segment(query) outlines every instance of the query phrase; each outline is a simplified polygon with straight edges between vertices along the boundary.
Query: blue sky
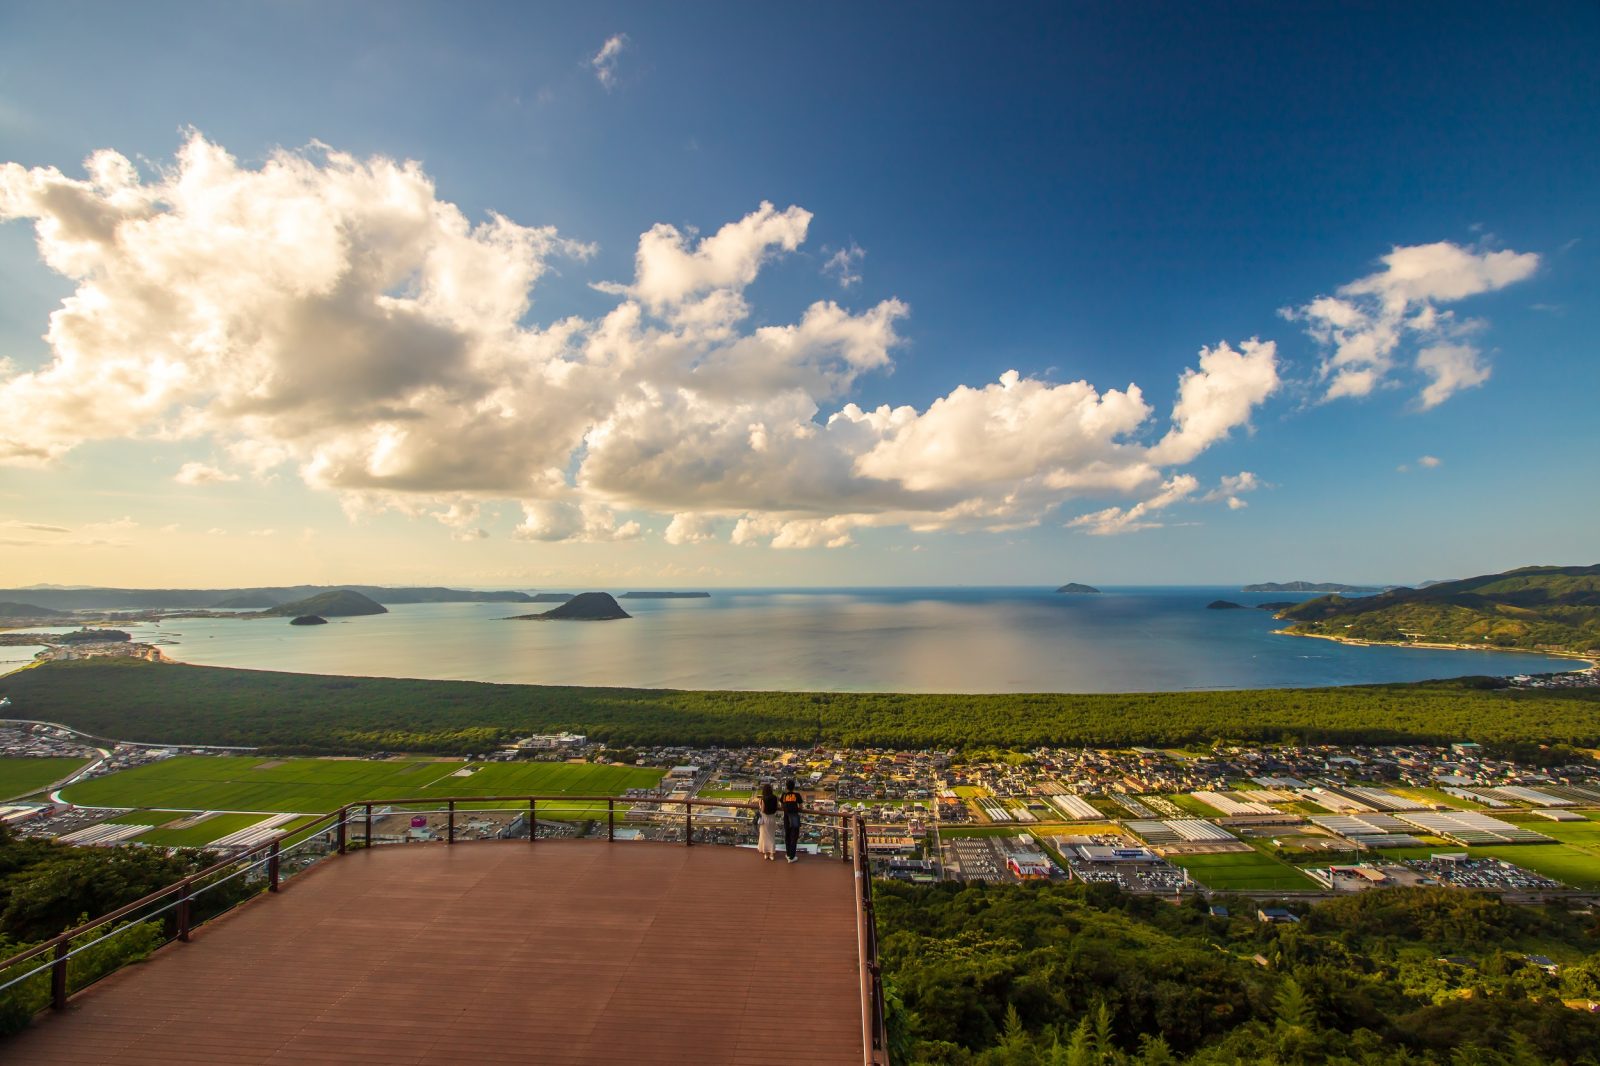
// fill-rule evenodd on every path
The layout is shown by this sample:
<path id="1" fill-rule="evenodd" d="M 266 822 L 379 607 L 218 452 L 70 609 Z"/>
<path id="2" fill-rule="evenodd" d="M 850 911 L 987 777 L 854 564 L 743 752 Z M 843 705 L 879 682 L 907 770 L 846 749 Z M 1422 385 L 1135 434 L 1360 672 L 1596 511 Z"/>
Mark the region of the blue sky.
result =
<path id="1" fill-rule="evenodd" d="M 41 5 L 0 14 L 0 162 L 14 162 L 0 208 L 0 396 L 16 415 L 0 441 L 0 580 L 140 584 L 432 580 L 482 585 L 1190 582 L 1307 578 L 1415 582 L 1540 562 L 1595 562 L 1600 513 L 1585 468 L 1594 453 L 1600 151 L 1600 12 L 1591 4 L 1394 9 L 1303 5 L 1056 10 L 1048 6 L 836 5 L 750 10 L 744 5 L 443 6 L 266 4 L 218 9 Z M 508 245 L 481 232 L 446 268 L 446 204 L 475 226 L 496 213 L 520 228 Z M 371 204 L 405 159 L 428 199 L 404 225 Z M 308 237 L 305 270 L 276 264 L 294 245 L 282 221 L 313 201 L 326 228 Z M 107 148 L 130 160 L 127 177 L 92 185 L 83 161 Z M 131 229 L 74 245 L 69 223 L 110 213 Z M 491 308 L 467 296 L 490 277 L 528 282 Z M 77 293 L 70 331 L 43 340 L 52 313 Z M 362 292 L 339 284 L 403 243 Z M 265 179 L 280 150 L 299 162 L 283 183 Z M 661 223 L 677 231 L 646 254 L 640 237 Z"/>

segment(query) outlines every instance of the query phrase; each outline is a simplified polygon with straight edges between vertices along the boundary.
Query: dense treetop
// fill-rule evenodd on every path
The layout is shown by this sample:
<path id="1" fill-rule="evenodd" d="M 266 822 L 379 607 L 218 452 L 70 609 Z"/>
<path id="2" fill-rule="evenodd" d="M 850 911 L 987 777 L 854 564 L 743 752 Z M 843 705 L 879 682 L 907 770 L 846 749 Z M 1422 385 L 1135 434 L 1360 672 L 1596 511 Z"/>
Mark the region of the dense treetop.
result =
<path id="1" fill-rule="evenodd" d="M 0 678 L 0 694 L 12 697 L 15 717 L 61 722 L 99 736 L 153 742 L 263 746 L 284 752 L 354 753 L 378 750 L 460 753 L 484 751 L 526 733 L 570 729 L 613 744 L 687 744 L 828 743 L 864 746 L 940 747 L 1207 743 L 1216 739 L 1357 742 L 1476 740 L 1482 742 L 1530 741 L 1584 745 L 1600 742 L 1600 691 L 1495 689 L 1490 679 L 1321 689 L 1119 694 L 1006 694 L 992 695 L 688 691 L 515 685 L 293 674 L 112 659 L 51 663 Z"/>

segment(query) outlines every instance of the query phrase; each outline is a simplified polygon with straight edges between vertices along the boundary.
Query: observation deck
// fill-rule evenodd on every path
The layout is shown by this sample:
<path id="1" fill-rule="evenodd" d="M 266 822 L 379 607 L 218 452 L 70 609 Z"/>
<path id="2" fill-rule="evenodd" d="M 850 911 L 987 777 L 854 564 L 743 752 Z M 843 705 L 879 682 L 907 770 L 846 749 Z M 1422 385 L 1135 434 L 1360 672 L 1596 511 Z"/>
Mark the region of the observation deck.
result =
<path id="1" fill-rule="evenodd" d="M 182 929 L 192 943 L 168 943 L 144 962 L 126 966 L 73 996 L 0 1045 L 4 1060 L 32 1064 L 122 1063 L 649 1064 L 880 1063 L 870 906 L 855 822 L 843 815 L 812 835 L 832 837 L 836 852 L 766 863 L 750 848 L 684 841 L 584 839 L 521 839 L 343 848 L 345 827 L 363 823 L 358 806 L 338 812 L 338 851 L 328 830 L 328 852 L 273 894 L 264 892 L 204 925 Z M 270 855 L 274 891 L 279 871 L 276 842 Z"/>

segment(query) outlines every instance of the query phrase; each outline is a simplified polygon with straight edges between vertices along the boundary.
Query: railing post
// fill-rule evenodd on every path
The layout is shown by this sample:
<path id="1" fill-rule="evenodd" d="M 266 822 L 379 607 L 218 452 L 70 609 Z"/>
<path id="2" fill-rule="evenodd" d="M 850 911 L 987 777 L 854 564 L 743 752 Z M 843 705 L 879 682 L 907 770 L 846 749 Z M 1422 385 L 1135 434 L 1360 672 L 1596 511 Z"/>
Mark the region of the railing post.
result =
<path id="1" fill-rule="evenodd" d="M 447 830 L 447 844 L 453 844 L 455 840 L 456 806 L 456 801 L 452 798 L 448 803 Z"/>
<path id="2" fill-rule="evenodd" d="M 685 806 L 685 825 L 686 833 L 685 842 L 686 846 L 692 845 L 692 817 L 693 807 L 686 799 L 684 806 Z"/>
<path id="3" fill-rule="evenodd" d="M 66 1009 L 68 994 L 68 961 L 69 941 L 64 938 L 57 941 L 54 951 L 54 962 L 52 968 L 52 1007 L 56 1010 Z"/>
<path id="4" fill-rule="evenodd" d="M 848 861 L 848 854 L 845 845 L 845 835 L 846 815 L 841 814 L 839 818 L 839 825 L 836 827 L 835 838 L 836 847 L 840 854 L 841 861 Z"/>
<path id="5" fill-rule="evenodd" d="M 364 825 L 365 837 L 365 846 L 370 848 L 372 845 L 373 812 L 371 803 L 365 804 L 365 821 Z"/>
<path id="6" fill-rule="evenodd" d="M 530 845 L 534 842 L 536 838 L 537 829 L 536 810 L 536 798 L 529 797 L 529 833 Z"/>
<path id="7" fill-rule="evenodd" d="M 615 838 L 615 798 L 608 798 L 608 842 L 613 842 Z"/>
<path id="8" fill-rule="evenodd" d="M 191 910 L 190 891 L 190 882 L 186 880 L 180 883 L 180 889 L 181 895 L 177 907 L 178 940 L 184 942 L 188 942 L 190 938 Z"/>
<path id="9" fill-rule="evenodd" d="M 268 869 L 269 891 L 275 893 L 279 891 L 280 883 L 280 841 L 275 840 L 270 843 Z"/>
<path id="10" fill-rule="evenodd" d="M 346 825 L 348 814 L 347 808 L 342 806 L 338 812 L 338 820 L 336 837 L 338 854 L 343 855 L 347 853 L 347 829 Z"/>

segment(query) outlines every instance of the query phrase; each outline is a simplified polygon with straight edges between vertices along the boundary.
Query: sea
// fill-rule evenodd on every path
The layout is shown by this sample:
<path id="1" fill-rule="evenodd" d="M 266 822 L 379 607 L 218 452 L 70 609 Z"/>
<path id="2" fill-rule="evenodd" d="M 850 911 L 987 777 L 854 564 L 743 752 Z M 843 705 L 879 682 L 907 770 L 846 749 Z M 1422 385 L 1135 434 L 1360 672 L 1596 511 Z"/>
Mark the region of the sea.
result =
<path id="1" fill-rule="evenodd" d="M 158 643 L 169 658 L 194 664 L 325 674 L 565 685 L 692 689 L 933 692 L 1113 692 L 1308 687 L 1423 680 L 1477 674 L 1511 675 L 1575 669 L 1576 661 L 1524 653 L 1356 646 L 1277 633 L 1282 624 L 1255 604 L 1304 598 L 1218 587 L 1107 587 L 1098 595 L 1058 594 L 1048 587 L 956 587 L 952 588 L 717 589 L 706 599 L 622 599 L 633 619 L 602 622 L 508 620 L 508 616 L 544 610 L 553 605 L 464 603 L 396 605 L 384 615 L 331 619 L 327 626 L 293 627 L 283 619 L 179 618 L 128 626 L 136 640 Z M 1241 604 L 1244 610 L 1207 609 L 1218 598 Z"/>

